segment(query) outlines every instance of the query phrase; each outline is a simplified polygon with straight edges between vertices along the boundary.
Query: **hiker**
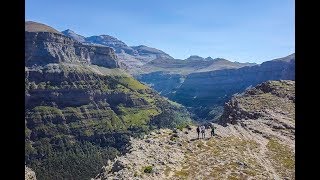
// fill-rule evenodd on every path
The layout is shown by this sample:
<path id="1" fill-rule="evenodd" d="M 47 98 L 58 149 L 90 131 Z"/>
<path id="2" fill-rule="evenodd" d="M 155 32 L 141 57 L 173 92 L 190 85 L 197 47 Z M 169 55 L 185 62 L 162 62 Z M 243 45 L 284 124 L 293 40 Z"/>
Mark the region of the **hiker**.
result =
<path id="1" fill-rule="evenodd" d="M 202 138 L 205 139 L 205 126 L 203 125 L 199 128 L 201 128 Z"/>
<path id="2" fill-rule="evenodd" d="M 199 139 L 200 131 L 200 127 L 198 125 L 196 130 L 198 135 L 198 139 Z"/>
<path id="3" fill-rule="evenodd" d="M 215 128 L 213 124 L 211 126 L 211 137 L 215 135 L 214 132 L 214 130 Z"/>

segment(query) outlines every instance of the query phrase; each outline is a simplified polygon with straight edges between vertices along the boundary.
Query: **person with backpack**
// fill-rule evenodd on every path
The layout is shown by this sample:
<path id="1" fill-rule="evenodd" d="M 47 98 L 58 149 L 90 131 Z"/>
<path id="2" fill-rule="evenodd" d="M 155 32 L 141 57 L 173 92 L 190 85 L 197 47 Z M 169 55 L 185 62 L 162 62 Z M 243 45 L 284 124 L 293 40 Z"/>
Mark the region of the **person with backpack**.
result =
<path id="1" fill-rule="evenodd" d="M 215 128 L 213 124 L 211 126 L 211 137 L 215 135 L 214 130 Z"/>
<path id="2" fill-rule="evenodd" d="M 201 128 L 202 138 L 205 139 L 205 126 L 203 125 L 199 128 Z"/>
<path id="3" fill-rule="evenodd" d="M 199 139 L 200 131 L 200 127 L 198 125 L 196 130 L 198 135 L 198 139 Z"/>

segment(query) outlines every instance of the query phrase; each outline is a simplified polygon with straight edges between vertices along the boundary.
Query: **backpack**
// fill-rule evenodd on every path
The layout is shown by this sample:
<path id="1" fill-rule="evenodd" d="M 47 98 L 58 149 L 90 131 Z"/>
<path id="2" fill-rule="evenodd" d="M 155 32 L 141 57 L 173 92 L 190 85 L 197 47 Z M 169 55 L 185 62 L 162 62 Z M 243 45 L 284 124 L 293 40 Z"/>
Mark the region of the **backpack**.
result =
<path id="1" fill-rule="evenodd" d="M 204 133 L 205 131 L 205 126 L 201 126 L 201 132 Z"/>
<path id="2" fill-rule="evenodd" d="M 200 132 L 200 130 L 198 126 L 197 128 L 197 132 Z"/>

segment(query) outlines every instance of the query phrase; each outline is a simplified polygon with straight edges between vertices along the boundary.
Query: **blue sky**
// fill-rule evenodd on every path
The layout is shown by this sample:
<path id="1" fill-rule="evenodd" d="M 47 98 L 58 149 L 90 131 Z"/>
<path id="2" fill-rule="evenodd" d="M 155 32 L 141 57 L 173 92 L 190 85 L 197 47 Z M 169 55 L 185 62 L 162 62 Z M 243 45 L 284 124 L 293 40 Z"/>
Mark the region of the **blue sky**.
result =
<path id="1" fill-rule="evenodd" d="M 26 20 L 37 21 L 51 26 L 60 31 L 67 29 L 71 29 L 80 34 L 86 36 L 106 34 L 116 37 L 130 46 L 135 45 L 145 45 L 163 50 L 175 58 L 184 59 L 192 55 L 198 55 L 204 57 L 220 57 L 239 62 L 261 62 L 288 55 L 295 52 L 295 16 L 293 0 L 96 0 L 92 1 L 86 0 L 26 0 Z"/>

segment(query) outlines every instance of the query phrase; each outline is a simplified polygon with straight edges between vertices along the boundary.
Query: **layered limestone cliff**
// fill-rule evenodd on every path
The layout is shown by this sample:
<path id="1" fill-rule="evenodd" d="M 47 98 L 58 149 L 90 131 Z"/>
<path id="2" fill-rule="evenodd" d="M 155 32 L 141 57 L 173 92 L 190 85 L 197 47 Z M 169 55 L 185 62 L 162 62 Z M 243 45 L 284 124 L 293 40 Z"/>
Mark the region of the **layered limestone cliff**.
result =
<path id="1" fill-rule="evenodd" d="M 112 48 L 107 47 L 97 46 L 84 45 L 70 38 L 60 34 L 49 32 L 25 32 L 25 60 L 26 66 L 45 65 L 51 63 L 71 63 L 92 64 L 102 66 L 108 68 L 115 68 L 119 67 L 118 63 L 117 58 Z"/>
<path id="2" fill-rule="evenodd" d="M 116 156 L 125 153 L 131 136 L 140 136 L 157 127 L 167 127 L 171 128 L 190 121 L 189 115 L 185 108 L 167 100 L 151 89 L 141 83 L 119 68 L 118 60 L 112 48 L 92 45 L 85 45 L 56 32 L 53 28 L 35 23 L 26 23 L 25 56 L 25 156 L 26 165 L 36 172 L 38 179 L 86 179 L 98 173 L 99 169 L 108 159 L 112 159 Z"/>

